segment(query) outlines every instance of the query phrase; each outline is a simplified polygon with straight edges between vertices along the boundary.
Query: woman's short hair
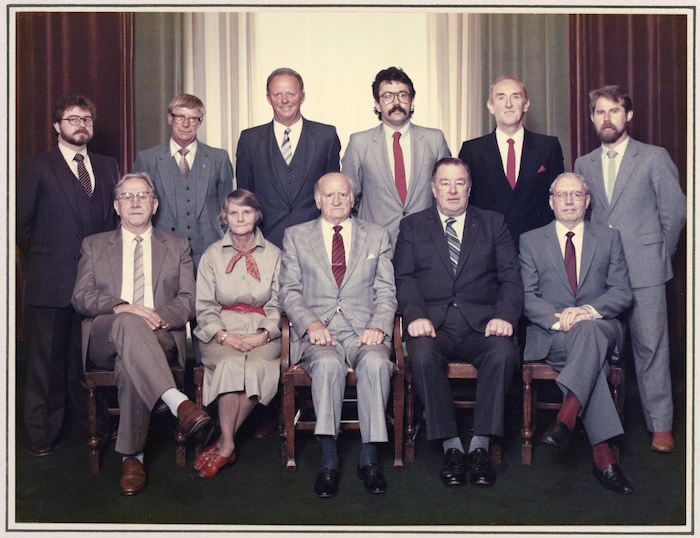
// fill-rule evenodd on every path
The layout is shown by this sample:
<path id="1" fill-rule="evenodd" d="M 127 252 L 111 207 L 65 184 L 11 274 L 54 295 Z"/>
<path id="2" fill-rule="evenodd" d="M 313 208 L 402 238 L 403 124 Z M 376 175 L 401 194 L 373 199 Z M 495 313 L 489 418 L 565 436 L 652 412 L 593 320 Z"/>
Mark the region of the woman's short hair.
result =
<path id="1" fill-rule="evenodd" d="M 263 216 L 263 207 L 256 195 L 250 191 L 243 189 L 236 189 L 227 196 L 223 204 L 219 217 L 219 221 L 223 224 L 228 224 L 227 218 L 228 206 L 231 203 L 241 206 L 248 206 L 254 209 L 256 213 L 255 225 L 257 226 L 262 220 Z"/>

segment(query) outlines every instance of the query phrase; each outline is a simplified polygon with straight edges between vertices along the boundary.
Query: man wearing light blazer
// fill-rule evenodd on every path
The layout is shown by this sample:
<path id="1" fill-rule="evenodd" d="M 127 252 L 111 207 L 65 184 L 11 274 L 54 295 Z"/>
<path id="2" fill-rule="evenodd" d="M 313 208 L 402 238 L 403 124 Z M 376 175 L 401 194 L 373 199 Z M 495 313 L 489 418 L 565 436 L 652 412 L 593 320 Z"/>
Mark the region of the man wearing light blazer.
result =
<path id="1" fill-rule="evenodd" d="M 351 135 L 342 163 L 342 172 L 352 180 L 359 218 L 387 227 L 393 245 L 397 238 L 400 220 L 407 215 L 425 209 L 433 204 L 433 199 L 430 184 L 433 167 L 440 159 L 451 155 L 444 136 L 440 130 L 417 126 L 410 121 L 414 110 L 415 89 L 411 80 L 401 68 L 390 67 L 377 74 L 372 86 L 374 101 L 374 111 L 382 122 L 377 127 Z"/>
<path id="2" fill-rule="evenodd" d="M 665 284 L 673 277 L 671 261 L 686 219 L 686 199 L 680 187 L 678 170 L 665 149 L 633 140 L 626 131 L 633 115 L 631 99 L 625 90 L 615 85 L 608 85 L 590 92 L 590 118 L 603 146 L 575 160 L 574 171 L 587 179 L 591 195 L 591 222 L 619 229 L 627 261 L 634 300 L 628 320 L 640 396 L 647 428 L 652 435 L 651 449 L 660 452 L 670 452 L 675 448 L 672 433 L 673 410 L 667 313 Z"/>
<path id="3" fill-rule="evenodd" d="M 322 448 L 321 467 L 314 486 L 316 496 L 322 498 L 333 497 L 339 488 L 339 464 L 335 440 L 339 432 L 342 402 L 348 365 L 353 368 L 357 376 L 357 399 L 362 444 L 357 475 L 364 483 L 365 490 L 374 494 L 384 493 L 387 485 L 378 460 L 376 443 L 388 441 L 385 414 L 393 368 L 390 356 L 392 327 L 397 305 L 391 256 L 392 252 L 388 234 L 382 227 L 350 216 L 354 201 L 351 180 L 340 173 L 330 173 L 319 179 L 315 191 L 315 201 L 321 212 L 321 218 L 287 229 L 282 256 L 280 301 L 292 324 L 291 362 L 300 364 L 312 379 L 312 397 L 317 419 L 315 433 Z"/>

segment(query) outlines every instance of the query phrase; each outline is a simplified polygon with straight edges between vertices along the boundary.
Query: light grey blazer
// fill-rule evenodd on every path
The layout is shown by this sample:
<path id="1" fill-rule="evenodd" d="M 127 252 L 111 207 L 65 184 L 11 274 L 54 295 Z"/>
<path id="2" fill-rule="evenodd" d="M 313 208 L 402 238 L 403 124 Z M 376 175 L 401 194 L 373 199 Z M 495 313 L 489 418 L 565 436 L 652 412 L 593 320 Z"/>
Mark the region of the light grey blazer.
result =
<path id="1" fill-rule="evenodd" d="M 382 122 L 377 127 L 351 135 L 346 151 L 343 157 L 341 171 L 353 181 L 355 205 L 360 218 L 380 225 L 388 229 L 393 246 L 398 235 L 400 220 L 406 215 L 420 211 L 433 205 L 433 197 L 430 185 L 432 171 L 436 162 L 442 158 L 452 156 L 442 131 L 410 124 L 411 148 L 411 165 L 407 196 L 405 206 L 401 201 L 395 185 L 393 173 L 390 167 L 387 145 Z"/>
<path id="2" fill-rule="evenodd" d="M 657 146 L 645 144 L 630 138 L 619 169 L 612 197 L 609 204 L 605 190 L 600 147 L 575 161 L 574 171 L 585 178 L 591 195 L 591 221 L 600 225 L 612 227 L 620 231 L 628 266 L 632 288 L 638 288 L 661 285 L 672 278 L 671 258 L 676 249 L 678 241 L 686 220 L 686 198 L 680 188 L 678 170 L 665 149 Z"/>
<path id="3" fill-rule="evenodd" d="M 311 322 L 320 321 L 326 326 L 339 309 L 358 335 L 368 327 L 381 329 L 390 338 L 385 338 L 385 343 L 389 346 L 397 306 L 391 248 L 388 233 L 379 226 L 353 217 L 353 222 L 351 251 L 346 255 L 347 267 L 342 286 L 337 285 L 325 250 L 320 218 L 288 228 L 285 232 L 282 256 L 280 302 L 292 324 L 290 361 L 294 364 L 300 361 L 300 340 L 304 337 Z"/>

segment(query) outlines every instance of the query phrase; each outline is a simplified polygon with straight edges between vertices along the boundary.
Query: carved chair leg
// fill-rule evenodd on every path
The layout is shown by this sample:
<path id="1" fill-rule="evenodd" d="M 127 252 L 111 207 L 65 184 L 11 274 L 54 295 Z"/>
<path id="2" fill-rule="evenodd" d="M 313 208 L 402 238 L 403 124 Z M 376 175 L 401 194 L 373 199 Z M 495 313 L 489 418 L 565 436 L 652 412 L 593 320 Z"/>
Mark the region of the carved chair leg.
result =
<path id="1" fill-rule="evenodd" d="M 406 402 L 405 409 L 406 407 L 406 426 L 404 434 L 404 440 L 405 448 L 404 457 L 406 462 L 411 463 L 415 461 L 415 437 L 416 433 L 415 422 L 415 393 L 412 378 L 409 378 L 406 383 L 406 394 L 405 398 Z"/>
<path id="2" fill-rule="evenodd" d="M 284 417 L 284 428 L 286 435 L 286 466 L 287 472 L 296 472 L 295 451 L 295 428 L 294 424 L 295 404 L 295 390 L 292 375 L 284 377 L 283 386 L 284 384 L 282 402 Z"/>
<path id="3" fill-rule="evenodd" d="M 100 450 L 101 440 L 98 436 L 97 431 L 97 414 L 95 392 L 95 388 L 91 386 L 88 390 L 88 421 L 89 433 L 88 446 L 90 450 L 89 455 L 89 471 L 91 474 L 95 474 L 99 473 L 100 467 Z"/>
<path id="4" fill-rule="evenodd" d="M 527 465 L 531 465 L 532 461 L 532 444 L 533 432 L 532 423 L 533 415 L 532 380 L 532 371 L 527 365 L 523 365 L 523 427 L 521 433 L 522 440 L 521 459 L 522 464 Z"/>

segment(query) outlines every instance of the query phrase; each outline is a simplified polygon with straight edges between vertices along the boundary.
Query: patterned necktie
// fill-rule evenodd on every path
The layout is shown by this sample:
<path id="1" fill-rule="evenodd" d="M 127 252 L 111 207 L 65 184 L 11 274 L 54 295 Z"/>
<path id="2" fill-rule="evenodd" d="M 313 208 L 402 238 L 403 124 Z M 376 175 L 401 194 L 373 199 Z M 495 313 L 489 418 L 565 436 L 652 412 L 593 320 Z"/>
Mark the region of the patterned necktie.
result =
<path id="1" fill-rule="evenodd" d="M 611 200 L 614 187 L 617 173 L 617 169 L 615 159 L 618 154 L 615 150 L 610 150 L 607 152 L 608 162 L 608 174 L 606 186 L 606 192 L 609 203 Z"/>
<path id="2" fill-rule="evenodd" d="M 402 134 L 398 131 L 393 133 L 393 148 L 395 171 L 395 182 L 398 193 L 403 204 L 405 204 L 407 194 L 407 190 L 405 168 L 403 154 L 399 140 Z"/>
<path id="3" fill-rule="evenodd" d="M 564 263 L 568 279 L 575 296 L 578 290 L 576 270 L 576 254 L 574 245 L 571 238 L 576 234 L 570 231 L 566 233 L 567 239 L 565 246 L 565 250 Z"/>
<path id="4" fill-rule="evenodd" d="M 292 159 L 292 153 L 291 142 L 289 136 L 291 130 L 288 126 L 284 131 L 284 135 L 282 143 L 281 148 L 282 155 L 288 166 Z"/>
<path id="5" fill-rule="evenodd" d="M 511 187 L 511 189 L 514 189 L 516 184 L 516 167 L 515 162 L 516 160 L 514 146 L 514 141 L 511 137 L 507 141 L 509 147 L 508 148 L 506 170 L 506 176 Z"/>
<path id="6" fill-rule="evenodd" d="M 137 242 L 134 251 L 134 279 L 133 300 L 133 304 L 138 305 L 144 305 L 145 286 L 145 282 L 143 262 L 143 252 L 142 243 L 143 239 L 141 236 L 137 236 L 133 239 Z"/>
<path id="7" fill-rule="evenodd" d="M 187 180 L 190 173 L 190 167 L 185 155 L 189 154 L 189 150 L 185 148 L 182 148 L 177 151 L 181 154 L 179 161 L 179 168 L 185 180 Z"/>
<path id="8" fill-rule="evenodd" d="M 452 264 L 455 274 L 459 260 L 460 250 L 461 245 L 456 232 L 452 225 L 456 222 L 455 218 L 451 217 L 446 219 L 446 227 L 445 231 L 446 235 L 450 260 Z"/>
<path id="9" fill-rule="evenodd" d="M 91 197 L 93 193 L 90 176 L 88 172 L 84 163 L 84 156 L 81 154 L 76 154 L 73 159 L 77 162 L 78 176 L 79 181 L 85 190 L 88 196 Z"/>
<path id="10" fill-rule="evenodd" d="M 246 265 L 246 272 L 253 278 L 260 281 L 261 279 L 258 266 L 252 254 L 258 246 L 256 246 L 247 250 L 239 250 L 230 260 L 225 270 L 225 273 L 231 273 L 237 261 L 243 257 L 245 257 Z"/>
<path id="11" fill-rule="evenodd" d="M 341 287 L 346 269 L 344 244 L 343 239 L 340 233 L 342 226 L 333 226 L 334 233 L 332 243 L 332 257 L 331 261 L 332 269 L 336 282 L 339 288 Z"/>

